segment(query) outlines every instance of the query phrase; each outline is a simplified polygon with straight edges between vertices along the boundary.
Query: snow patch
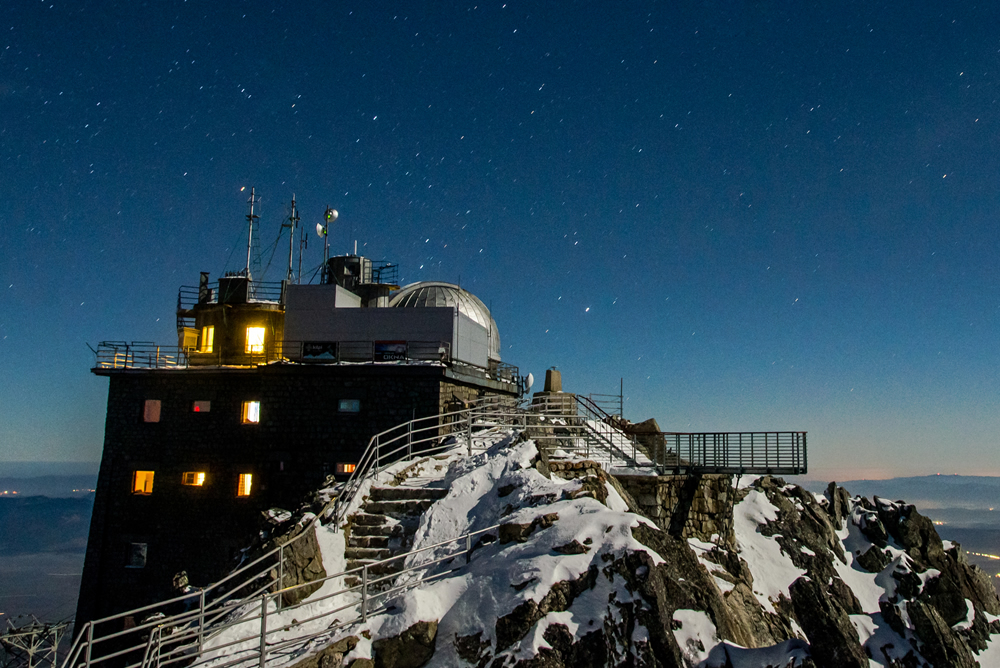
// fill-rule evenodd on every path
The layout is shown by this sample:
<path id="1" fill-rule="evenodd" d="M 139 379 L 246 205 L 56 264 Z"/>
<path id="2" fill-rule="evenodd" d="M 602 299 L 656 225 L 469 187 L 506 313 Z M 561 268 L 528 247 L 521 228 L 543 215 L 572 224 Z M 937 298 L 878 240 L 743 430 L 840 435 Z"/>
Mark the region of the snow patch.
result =
<path id="1" fill-rule="evenodd" d="M 719 644 L 719 640 L 716 627 L 705 612 L 686 609 L 677 609 L 673 615 L 674 628 L 673 634 L 684 656 L 693 664 L 699 664 L 709 657 L 710 649 Z"/>
<path id="2" fill-rule="evenodd" d="M 797 579 L 805 575 L 805 571 L 795 566 L 789 557 L 784 552 L 774 537 L 763 536 L 760 532 L 760 526 L 778 518 L 778 510 L 768 499 L 765 493 L 755 489 L 750 491 L 745 499 L 734 508 L 734 527 L 741 557 L 748 565 L 754 576 L 753 593 L 766 612 L 777 613 L 773 603 L 783 597 L 790 598 L 789 587 Z"/>

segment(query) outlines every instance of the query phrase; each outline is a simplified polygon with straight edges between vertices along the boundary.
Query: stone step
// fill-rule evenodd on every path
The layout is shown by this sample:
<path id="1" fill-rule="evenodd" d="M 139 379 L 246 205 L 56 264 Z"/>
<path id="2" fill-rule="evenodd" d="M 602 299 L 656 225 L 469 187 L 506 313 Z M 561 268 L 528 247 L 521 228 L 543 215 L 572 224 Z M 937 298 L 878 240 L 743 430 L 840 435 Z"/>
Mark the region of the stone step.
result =
<path id="1" fill-rule="evenodd" d="M 391 550 L 387 548 L 355 547 L 347 547 L 345 550 L 345 556 L 350 563 L 351 560 L 374 561 L 380 561 L 393 556 Z"/>
<path id="2" fill-rule="evenodd" d="M 387 524 L 387 517 L 383 514 L 364 512 L 364 511 L 352 515 L 348 518 L 352 525 L 356 527 L 363 526 L 373 526 L 371 527 L 381 526 Z"/>
<path id="3" fill-rule="evenodd" d="M 399 487 L 376 487 L 371 489 L 369 500 L 374 501 L 424 500 L 437 500 L 443 498 L 447 495 L 448 490 L 443 488 L 413 487 L 397 486 Z"/>
<path id="4" fill-rule="evenodd" d="M 354 534 L 350 538 L 348 542 L 347 548 L 376 548 L 389 549 L 390 536 L 386 535 L 358 535 Z"/>
<path id="5" fill-rule="evenodd" d="M 351 536 L 375 536 L 394 537 L 403 535 L 406 531 L 406 527 L 402 524 L 360 525 L 356 524 L 351 527 Z"/>
<path id="6" fill-rule="evenodd" d="M 365 512 L 369 514 L 379 514 L 397 516 L 401 516 L 405 515 L 409 516 L 420 515 L 428 509 L 435 501 L 428 499 L 421 500 L 404 500 L 368 501 L 364 507 Z"/>

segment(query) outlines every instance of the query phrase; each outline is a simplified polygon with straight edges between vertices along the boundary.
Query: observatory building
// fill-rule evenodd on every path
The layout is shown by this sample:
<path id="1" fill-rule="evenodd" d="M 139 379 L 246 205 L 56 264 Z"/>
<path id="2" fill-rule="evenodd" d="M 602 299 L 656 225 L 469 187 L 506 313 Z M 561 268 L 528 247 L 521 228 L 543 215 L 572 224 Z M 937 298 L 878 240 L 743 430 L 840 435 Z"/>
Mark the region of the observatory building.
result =
<path id="1" fill-rule="evenodd" d="M 332 474 L 342 479 L 351 474 L 373 435 L 416 417 L 435 416 L 482 396 L 517 397 L 521 391 L 519 369 L 501 361 L 498 326 L 481 300 L 457 285 L 429 281 L 398 287 L 398 266 L 353 254 L 328 259 L 320 284 L 264 283 L 253 280 L 249 269 L 213 281 L 203 272 L 197 286 L 180 287 L 177 306 L 178 346 L 116 342 L 99 343 L 93 374 L 110 379 L 105 439 L 76 620 L 77 624 L 173 596 L 174 574 L 186 570 L 193 586 L 209 583 L 224 575 L 261 529 L 261 514 L 274 507 L 295 509 Z"/>

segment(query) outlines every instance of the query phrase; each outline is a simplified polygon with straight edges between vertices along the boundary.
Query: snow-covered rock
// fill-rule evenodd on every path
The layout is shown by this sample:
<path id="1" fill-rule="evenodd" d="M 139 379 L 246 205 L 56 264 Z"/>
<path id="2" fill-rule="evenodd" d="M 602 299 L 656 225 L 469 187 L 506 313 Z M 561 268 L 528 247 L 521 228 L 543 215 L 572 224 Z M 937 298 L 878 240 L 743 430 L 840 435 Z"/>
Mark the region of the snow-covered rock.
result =
<path id="1" fill-rule="evenodd" d="M 716 667 L 993 666 L 1000 657 L 1000 602 L 985 574 L 966 562 L 958 545 L 943 545 L 931 522 L 904 503 L 854 498 L 833 483 L 822 496 L 770 476 L 728 488 L 727 502 L 718 504 L 719 524 L 732 532 L 714 541 L 670 533 L 671 521 L 644 517 L 639 506 L 613 477 L 597 469 L 568 480 L 547 473 L 534 442 L 511 437 L 470 458 L 458 452 L 446 460 L 448 494 L 423 513 L 412 548 L 431 548 L 410 556 L 396 584 L 415 586 L 396 595 L 386 611 L 342 628 L 323 643 L 313 641 L 268 662 L 301 668 L 454 666 L 501 667 L 620 666 Z M 432 547 L 473 531 L 482 531 L 466 565 L 448 558 L 448 546 Z M 323 537 L 333 527 L 318 527 L 318 546 L 344 545 Z M 323 555 L 329 573 L 333 566 L 329 555 Z"/>

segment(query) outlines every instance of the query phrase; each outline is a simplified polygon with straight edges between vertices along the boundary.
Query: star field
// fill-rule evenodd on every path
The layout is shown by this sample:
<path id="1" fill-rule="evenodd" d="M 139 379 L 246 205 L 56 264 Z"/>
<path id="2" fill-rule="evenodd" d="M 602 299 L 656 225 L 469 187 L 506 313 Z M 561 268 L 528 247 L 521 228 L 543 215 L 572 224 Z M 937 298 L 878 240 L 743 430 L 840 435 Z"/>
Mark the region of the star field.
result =
<path id="1" fill-rule="evenodd" d="M 257 188 L 265 264 L 294 192 L 306 230 L 319 223 L 326 205 L 340 210 L 331 248 L 401 263 L 401 279 L 458 281 L 490 306 L 500 328 L 504 359 L 541 378 L 548 366 L 559 366 L 569 391 L 609 393 L 624 381 L 628 419 L 655 417 L 665 431 L 808 430 L 813 477 L 846 478 L 949 472 L 999 475 L 997 258 L 1000 107 L 1000 7 L 929 3 L 703 3 L 499 2 L 402 7 L 379 3 L 307 3 L 293 7 L 263 2 L 17 2 L 0 21 L 0 368 L 0 460 L 96 460 L 100 455 L 107 382 L 90 374 L 91 346 L 102 340 L 176 341 L 173 312 L 178 286 L 243 266 L 247 191 Z M 281 279 L 287 239 L 278 245 L 265 280 Z M 313 236 L 303 267 L 317 267 L 322 245 Z"/>

